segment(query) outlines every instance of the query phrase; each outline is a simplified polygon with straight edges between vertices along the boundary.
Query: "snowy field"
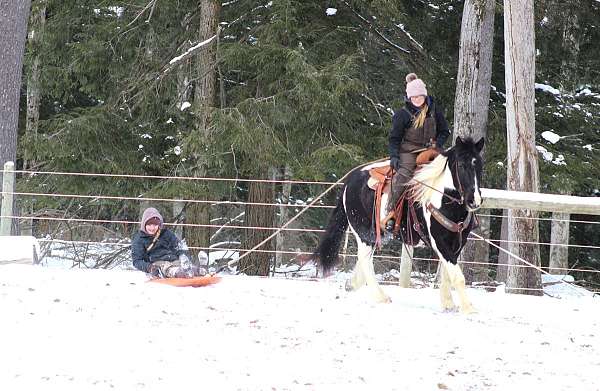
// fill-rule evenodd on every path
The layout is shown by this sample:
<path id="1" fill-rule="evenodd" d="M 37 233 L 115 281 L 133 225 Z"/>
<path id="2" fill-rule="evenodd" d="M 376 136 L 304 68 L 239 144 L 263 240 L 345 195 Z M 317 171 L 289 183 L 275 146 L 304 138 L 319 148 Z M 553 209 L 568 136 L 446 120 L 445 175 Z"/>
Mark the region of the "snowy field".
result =
<path id="1" fill-rule="evenodd" d="M 393 286 L 384 287 L 394 301 L 390 304 L 371 304 L 363 291 L 348 294 L 337 281 L 306 281 L 226 276 L 216 285 L 200 288 L 177 288 L 147 282 L 144 274 L 132 271 L 47 268 L 28 265 L 0 265 L 0 307 L 2 311 L 0 345 L 0 390 L 158 390 L 189 389 L 236 390 L 440 390 L 600 390 L 600 298 L 574 296 L 561 299 L 512 295 L 469 289 L 469 294 L 480 313 L 468 316 L 440 311 L 437 289 L 404 289 Z"/>

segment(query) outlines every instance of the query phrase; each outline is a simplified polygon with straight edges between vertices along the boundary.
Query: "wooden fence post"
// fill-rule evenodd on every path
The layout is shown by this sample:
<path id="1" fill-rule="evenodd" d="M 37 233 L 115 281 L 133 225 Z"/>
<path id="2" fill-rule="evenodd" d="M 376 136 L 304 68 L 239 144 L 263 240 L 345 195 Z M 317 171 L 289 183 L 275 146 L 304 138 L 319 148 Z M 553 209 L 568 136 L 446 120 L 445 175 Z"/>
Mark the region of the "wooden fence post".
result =
<path id="1" fill-rule="evenodd" d="M 4 164 L 2 191 L 2 200 L 0 212 L 2 217 L 0 219 L 0 236 L 11 236 L 12 221 L 12 217 L 8 217 L 13 215 L 14 189 L 15 178 L 14 165 L 13 161 L 9 161 Z"/>
<path id="2" fill-rule="evenodd" d="M 411 287 L 412 258 L 413 256 L 414 250 L 413 246 L 409 246 L 403 244 L 402 247 L 400 267 L 399 286 L 402 287 L 407 288 Z"/>

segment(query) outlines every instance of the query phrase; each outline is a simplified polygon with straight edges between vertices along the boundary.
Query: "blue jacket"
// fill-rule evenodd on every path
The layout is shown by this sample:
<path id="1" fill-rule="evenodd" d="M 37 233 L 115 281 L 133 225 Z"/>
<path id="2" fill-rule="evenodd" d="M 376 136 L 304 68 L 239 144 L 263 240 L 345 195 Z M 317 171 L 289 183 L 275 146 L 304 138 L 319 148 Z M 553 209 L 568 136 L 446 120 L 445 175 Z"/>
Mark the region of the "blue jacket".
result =
<path id="1" fill-rule="evenodd" d="M 157 261 L 173 261 L 177 260 L 180 254 L 185 253 L 179 246 L 180 241 L 174 233 L 168 229 L 163 228 L 159 236 L 151 250 L 147 251 L 153 240 L 154 236 L 140 230 L 134 236 L 131 247 L 133 264 L 135 268 L 148 273 L 151 263 Z"/>

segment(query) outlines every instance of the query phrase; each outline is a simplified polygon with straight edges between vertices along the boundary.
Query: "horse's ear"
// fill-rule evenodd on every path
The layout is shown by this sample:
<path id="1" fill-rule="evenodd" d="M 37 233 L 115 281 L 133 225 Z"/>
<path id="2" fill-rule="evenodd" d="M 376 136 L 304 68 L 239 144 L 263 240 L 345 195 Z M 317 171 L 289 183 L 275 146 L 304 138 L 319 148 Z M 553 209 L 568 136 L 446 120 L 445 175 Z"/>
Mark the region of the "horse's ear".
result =
<path id="1" fill-rule="evenodd" d="M 478 153 L 480 153 L 482 150 L 484 146 L 485 140 L 483 136 L 475 145 L 475 148 Z"/>
<path id="2" fill-rule="evenodd" d="M 459 136 L 458 135 L 455 142 L 455 146 L 459 147 L 459 148 L 463 146 L 464 143 L 461 137 Z"/>

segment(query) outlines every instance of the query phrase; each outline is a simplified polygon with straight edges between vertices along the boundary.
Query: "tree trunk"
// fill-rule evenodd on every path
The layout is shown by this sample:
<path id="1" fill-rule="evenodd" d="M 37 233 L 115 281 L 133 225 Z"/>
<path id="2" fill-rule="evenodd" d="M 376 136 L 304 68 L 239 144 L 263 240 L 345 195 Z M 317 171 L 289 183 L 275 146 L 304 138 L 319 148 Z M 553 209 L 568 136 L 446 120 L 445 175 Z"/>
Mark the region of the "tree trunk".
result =
<path id="1" fill-rule="evenodd" d="M 535 71 L 535 44 L 533 0 L 504 1 L 505 76 L 507 101 L 506 106 L 508 158 L 507 190 L 539 192 L 539 178 L 537 154 L 535 146 L 535 98 L 534 93 Z M 534 265 L 540 266 L 539 246 L 535 244 L 527 244 L 523 242 L 537 243 L 539 239 L 537 212 L 519 209 L 510 209 L 508 213 L 508 247 L 510 252 L 528 261 Z M 532 268 L 514 267 L 523 263 L 519 260 L 510 256 L 507 278 L 507 292 L 541 295 L 541 283 L 540 272 Z"/>
<path id="2" fill-rule="evenodd" d="M 496 281 L 501 282 L 506 282 L 507 274 L 508 255 L 503 251 L 499 250 L 497 265 Z M 506 208 L 503 212 L 503 215 L 501 225 L 501 229 L 499 247 L 500 247 L 508 252 L 508 243 L 506 242 L 508 239 L 508 214 Z"/>
<path id="3" fill-rule="evenodd" d="M 30 5 L 30 0 L 15 1 L 9 0 L 0 0 L 0 134 L 0 168 L 8 161 L 13 161 L 17 169 L 16 155 L 19 113 L 20 93 L 24 51 Z M 13 220 L 12 231 L 16 228 L 17 220 Z M 0 169 L 0 183 L 2 183 L 3 169 Z M 17 213 L 15 208 L 12 213 L 13 216 Z"/>
<path id="4" fill-rule="evenodd" d="M 489 245 L 481 240 L 474 240 L 470 242 L 473 253 L 472 260 L 473 264 L 463 264 L 463 271 L 466 281 L 488 281 L 489 264 Z M 481 225 L 474 231 L 485 239 L 489 240 L 490 236 L 490 217 L 486 216 L 477 216 Z"/>
<path id="5" fill-rule="evenodd" d="M 564 6 L 564 4 L 560 4 L 565 14 L 561 21 L 563 24 L 563 50 L 569 54 L 562 57 L 561 70 L 561 74 L 559 80 L 561 90 L 573 94 L 576 92 L 580 79 L 578 69 L 578 61 L 580 50 L 580 39 L 579 35 L 581 31 L 579 24 L 578 14 L 577 10 L 573 7 Z"/>
<path id="6" fill-rule="evenodd" d="M 207 175 L 208 159 L 207 152 L 211 143 L 210 122 L 211 113 L 215 106 L 216 96 L 216 72 L 215 68 L 216 58 L 216 45 L 212 43 L 205 49 L 197 53 L 195 66 L 197 78 L 194 93 L 194 108 L 197 134 L 200 147 L 193 156 L 197 166 L 193 174 L 202 177 Z M 200 4 L 199 41 L 203 41 L 217 34 L 221 7 L 220 2 L 213 0 L 202 0 Z M 191 203 L 186 212 L 186 220 L 199 224 L 209 225 L 210 221 L 210 214 L 209 205 L 204 203 Z M 197 227 L 186 230 L 186 239 L 189 245 L 195 247 L 210 247 L 210 229 L 206 227 Z M 194 192 L 200 199 L 207 199 L 208 189 L 206 185 L 195 185 Z"/>
<path id="7" fill-rule="evenodd" d="M 46 15 L 47 0 L 39 0 L 33 4 L 30 19 L 30 24 L 28 38 L 29 51 L 30 51 L 32 58 L 27 80 L 27 101 L 26 128 L 25 132 L 28 138 L 32 138 L 36 136 L 38 132 L 41 97 L 40 82 L 40 63 L 39 46 L 45 25 Z M 27 149 L 24 153 L 23 169 L 27 169 L 36 165 L 32 160 L 32 153 Z"/>
<path id="8" fill-rule="evenodd" d="M 268 276 L 270 268 L 271 260 L 274 258 L 272 253 L 262 252 L 253 252 L 239 261 L 238 266 L 238 272 L 253 275 Z M 251 227 L 273 227 L 274 223 L 274 207 L 270 206 L 254 205 L 246 205 L 246 226 Z M 273 203 L 275 194 L 273 183 L 257 182 L 251 182 L 249 188 L 248 203 Z M 272 232 L 268 230 L 254 229 L 245 229 L 244 249 L 251 249 L 269 236 Z M 273 239 L 258 248 L 258 250 L 273 250 Z"/>
<path id="9" fill-rule="evenodd" d="M 464 6 L 462 23 L 454 117 L 454 140 L 458 137 L 469 137 L 476 141 L 486 136 L 486 132 L 491 82 L 494 23 L 494 0 L 466 0 Z M 463 262 L 488 262 L 488 258 L 479 258 L 479 256 L 486 255 L 489 251 L 487 243 L 482 241 L 469 241 L 461 253 L 459 260 Z M 473 282 L 476 273 L 474 269 L 481 269 L 481 265 L 466 263 L 462 265 L 467 283 Z"/>
<path id="10" fill-rule="evenodd" d="M 217 47 L 213 40 L 205 50 L 201 51 L 196 58 L 197 80 L 195 88 L 195 107 L 197 119 L 197 128 L 207 142 L 209 139 L 210 121 L 211 111 L 216 105 L 216 86 L 217 88 L 216 61 Z M 221 8 L 220 1 L 210 0 L 202 0 L 200 4 L 199 41 L 203 41 L 208 39 L 218 33 L 218 28 Z"/>
<path id="11" fill-rule="evenodd" d="M 291 192 L 291 183 L 282 183 L 281 201 L 280 199 L 281 205 L 279 208 L 279 225 L 280 227 L 287 222 L 289 218 L 288 207 L 284 205 L 288 204 Z M 286 236 L 285 231 L 281 231 L 276 238 L 276 250 L 277 250 L 275 263 L 275 267 L 280 266 L 287 257 L 280 251 L 285 251 L 285 246 Z M 289 165 L 286 165 L 283 169 L 283 180 L 289 180 L 292 175 L 291 169 Z"/>
<path id="12" fill-rule="evenodd" d="M 568 259 L 569 229 L 569 225 L 570 214 L 562 212 L 554 212 L 552 215 L 551 230 L 551 244 L 549 254 L 549 272 L 553 274 L 567 274 L 567 270 L 569 266 Z M 570 195 L 572 191 L 571 190 L 570 182 L 568 178 L 559 178 L 561 185 L 560 193 L 563 194 Z"/>
<path id="13" fill-rule="evenodd" d="M 16 162 L 16 154 L 19 108 L 19 102 L 23 62 L 24 48 L 27 31 L 27 21 L 29 13 L 30 1 L 25 1 L 0 0 L 0 67 L 1 71 L 0 76 L 0 141 L 0 167 L 3 167 L 5 162 L 10 161 Z"/>
<path id="14" fill-rule="evenodd" d="M 552 215 L 551 232 L 551 242 L 549 260 L 549 272 L 553 274 L 567 274 L 568 264 L 568 249 L 567 245 L 569 244 L 569 222 L 570 214 L 558 212 L 554 212 Z"/>

